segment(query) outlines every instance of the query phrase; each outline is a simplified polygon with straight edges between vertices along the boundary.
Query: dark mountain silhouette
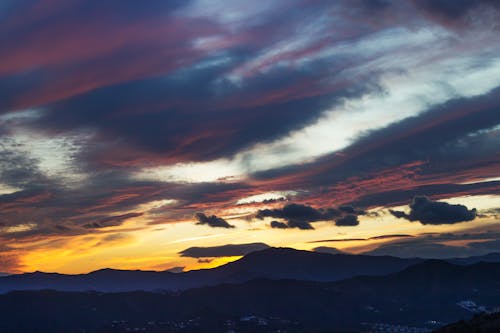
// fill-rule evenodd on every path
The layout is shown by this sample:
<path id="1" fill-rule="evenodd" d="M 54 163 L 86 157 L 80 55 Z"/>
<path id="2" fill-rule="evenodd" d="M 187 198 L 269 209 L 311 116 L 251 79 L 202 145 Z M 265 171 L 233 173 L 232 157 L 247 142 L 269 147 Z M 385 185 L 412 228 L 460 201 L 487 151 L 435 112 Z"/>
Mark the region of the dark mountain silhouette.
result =
<path id="1" fill-rule="evenodd" d="M 500 332 L 500 311 L 495 313 L 487 314 L 488 313 L 479 314 L 475 316 L 470 320 L 466 321 L 462 320 L 456 323 L 451 324 L 439 329 L 434 331 L 434 333 L 468 333 L 472 332 L 479 333 L 496 333 Z"/>
<path id="2" fill-rule="evenodd" d="M 500 262 L 500 253 L 491 253 L 481 256 L 474 256 L 463 258 L 458 258 L 448 259 L 447 261 L 457 264 L 461 264 L 466 265 L 473 264 L 479 262 Z"/>
<path id="3" fill-rule="evenodd" d="M 51 289 L 65 291 L 86 291 L 90 290 L 101 291 L 166 290 L 178 290 L 224 283 L 238 283 L 257 278 L 306 280 L 317 281 L 335 281 L 359 275 L 382 275 L 398 271 L 422 260 L 420 259 L 403 259 L 385 256 L 378 257 L 372 256 L 322 253 L 303 251 L 287 248 L 272 248 L 251 253 L 241 259 L 213 269 L 198 270 L 181 273 L 145 271 L 130 271 L 107 269 L 103 269 L 86 274 L 70 275 L 36 272 L 4 277 L 0 277 L 0 292 L 4 293 L 13 290 L 30 290 Z"/>
<path id="4" fill-rule="evenodd" d="M 38 332 L 124 332 L 138 328 L 148 332 L 227 332 L 231 326 L 238 332 L 267 332 L 280 330 L 290 332 L 352 332 L 367 331 L 375 322 L 387 325 L 410 325 L 414 327 L 431 327 L 429 323 L 448 323 L 472 317 L 472 310 L 460 306 L 461 302 L 472 302 L 489 310 L 500 305 L 500 263 L 482 263 L 466 266 L 461 266 L 438 260 L 429 260 L 418 263 L 399 272 L 383 276 L 363 276 L 335 282 L 257 279 L 237 284 L 225 284 L 176 292 L 153 293 L 141 291 L 121 293 L 38 291 L 21 291 L 0 295 L 1 332 L 23 333 Z"/>
<path id="5" fill-rule="evenodd" d="M 424 260 L 419 258 L 405 259 L 395 257 L 322 253 L 297 250 L 289 248 L 271 248 L 251 253 L 236 261 L 213 269 L 196 270 L 182 273 L 130 270 L 103 269 L 86 274 L 68 275 L 63 274 L 38 272 L 0 277 L 0 293 L 16 290 L 34 290 L 51 289 L 63 291 L 94 291 L 113 292 L 142 290 L 146 291 L 165 290 L 181 290 L 224 283 L 239 283 L 259 278 L 276 279 L 287 279 L 326 282 L 338 281 L 361 275 L 373 276 L 384 275 L 400 271 Z M 498 256 L 493 254 L 488 256 L 462 259 L 451 259 L 448 261 L 462 264 L 483 261 L 494 261 Z"/>
<path id="6" fill-rule="evenodd" d="M 367 294 L 374 293 L 372 294 L 384 293 L 388 295 L 395 292 L 400 296 L 405 295 L 414 299 L 419 299 L 427 295 L 431 297 L 435 297 L 435 295 L 448 295 L 451 297 L 458 295 L 474 297 L 475 293 L 482 291 L 500 291 L 500 263 L 491 263 L 481 262 L 471 265 L 457 265 L 441 260 L 427 260 L 409 267 L 399 272 L 380 277 L 361 276 L 341 281 L 336 284 L 339 288 L 362 290 Z"/>

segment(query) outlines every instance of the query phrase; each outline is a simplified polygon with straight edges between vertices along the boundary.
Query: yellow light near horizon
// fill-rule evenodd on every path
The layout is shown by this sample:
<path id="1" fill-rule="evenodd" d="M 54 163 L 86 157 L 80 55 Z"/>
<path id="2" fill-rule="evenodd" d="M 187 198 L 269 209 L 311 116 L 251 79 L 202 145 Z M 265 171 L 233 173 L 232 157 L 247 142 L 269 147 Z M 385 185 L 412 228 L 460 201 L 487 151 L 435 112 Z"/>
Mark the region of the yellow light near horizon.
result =
<path id="1" fill-rule="evenodd" d="M 401 234 L 418 235 L 428 233 L 473 233 L 491 229 L 500 229 L 500 222 L 493 217 L 487 218 L 482 217 L 474 221 L 449 225 L 427 225 L 396 218 L 386 211 L 381 211 L 379 217 L 360 216 L 360 224 L 356 227 L 337 227 L 331 222 L 320 222 L 314 223 L 315 230 L 281 229 L 270 229 L 268 220 L 257 220 L 250 222 L 243 219 L 230 220 L 237 227 L 233 229 L 213 228 L 197 225 L 193 222 L 173 223 L 161 225 L 148 225 L 140 218 L 130 221 L 122 226 L 98 231 L 92 235 L 60 236 L 52 236 L 41 239 L 25 240 L 21 243 L 6 244 L 18 251 L 23 271 L 44 271 L 66 273 L 85 273 L 103 268 L 163 270 L 175 267 L 182 267 L 186 270 L 215 267 L 240 258 L 234 257 L 216 258 L 209 262 L 200 262 L 195 258 L 187 258 L 179 255 L 180 251 L 193 246 L 210 247 L 223 245 L 261 242 L 276 247 L 290 247 L 306 250 L 310 250 L 320 246 L 327 246 L 353 253 L 359 253 L 370 250 L 380 245 L 398 239 L 386 239 L 359 241 L 338 241 L 311 243 L 320 240 L 339 240 L 347 238 L 360 238 L 365 239 L 386 234 Z M 500 196 L 478 196 L 444 200 L 451 203 L 463 203 L 470 207 L 476 206 L 483 210 L 498 206 Z"/>

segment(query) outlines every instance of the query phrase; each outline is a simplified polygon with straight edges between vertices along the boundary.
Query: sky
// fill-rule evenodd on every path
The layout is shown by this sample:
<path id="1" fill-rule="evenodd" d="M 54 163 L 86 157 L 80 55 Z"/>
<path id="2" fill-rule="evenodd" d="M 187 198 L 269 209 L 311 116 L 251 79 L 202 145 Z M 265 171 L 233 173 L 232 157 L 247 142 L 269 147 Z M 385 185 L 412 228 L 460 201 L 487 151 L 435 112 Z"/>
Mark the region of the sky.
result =
<path id="1" fill-rule="evenodd" d="M 320 251 L 441 258 L 480 255 L 500 250 L 500 4 L 494 0 L 282 0 L 256 1 L 232 0 L 3 0 L 0 4 L 0 272 L 15 273 L 36 271 L 84 273 L 103 268 L 181 271 L 218 266 L 252 251 L 274 246 Z"/>

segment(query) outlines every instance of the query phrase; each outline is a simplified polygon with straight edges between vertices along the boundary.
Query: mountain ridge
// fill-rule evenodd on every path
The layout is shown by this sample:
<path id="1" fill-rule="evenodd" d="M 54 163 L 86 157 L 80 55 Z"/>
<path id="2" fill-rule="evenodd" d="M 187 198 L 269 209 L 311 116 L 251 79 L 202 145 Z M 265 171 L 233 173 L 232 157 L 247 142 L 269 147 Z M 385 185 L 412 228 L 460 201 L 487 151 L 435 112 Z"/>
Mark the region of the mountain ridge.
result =
<path id="1" fill-rule="evenodd" d="M 330 332 L 333 327 L 335 332 L 354 332 L 367 331 L 374 323 L 383 323 L 389 327 L 395 327 L 403 325 L 431 329 L 471 317 L 476 310 L 497 308 L 500 304 L 500 263 L 480 263 L 464 266 L 429 259 L 395 273 L 382 276 L 360 276 L 340 281 L 328 282 L 259 278 L 240 283 L 226 283 L 213 286 L 198 287 L 183 291 L 163 293 L 140 291 L 109 293 L 91 292 L 33 291 L 16 291 L 0 295 L 0 309 L 5 318 L 0 323 L 0 331 L 25 333 L 45 331 L 55 332 L 128 332 L 137 327 L 146 327 L 147 332 L 227 332 L 227 322 L 247 328 L 240 332 L 270 332 L 269 327 L 258 323 L 265 322 L 291 333 Z M 449 273 L 460 275 L 455 277 L 456 283 L 450 283 Z"/>
<path id="2" fill-rule="evenodd" d="M 378 256 L 346 254 L 334 254 L 308 251 L 289 248 L 270 248 L 250 253 L 240 259 L 212 269 L 203 269 L 177 273 L 167 271 L 127 270 L 104 268 L 84 274 L 66 274 L 39 272 L 27 273 L 0 277 L 0 294 L 14 290 L 32 290 L 51 289 L 65 291 L 83 291 L 92 290 L 106 292 L 119 292 L 139 290 L 151 291 L 158 290 L 182 290 L 225 283 L 239 283 L 259 278 L 282 279 L 327 282 L 338 281 L 359 276 L 381 276 L 401 271 L 426 260 L 419 258 L 401 258 L 389 256 Z M 458 262 L 475 262 L 480 261 L 481 257 L 459 259 Z M 441 260 L 433 260 L 437 262 L 449 262 Z M 489 259 L 494 258 L 488 254 Z M 451 263 L 456 259 L 450 259 Z"/>

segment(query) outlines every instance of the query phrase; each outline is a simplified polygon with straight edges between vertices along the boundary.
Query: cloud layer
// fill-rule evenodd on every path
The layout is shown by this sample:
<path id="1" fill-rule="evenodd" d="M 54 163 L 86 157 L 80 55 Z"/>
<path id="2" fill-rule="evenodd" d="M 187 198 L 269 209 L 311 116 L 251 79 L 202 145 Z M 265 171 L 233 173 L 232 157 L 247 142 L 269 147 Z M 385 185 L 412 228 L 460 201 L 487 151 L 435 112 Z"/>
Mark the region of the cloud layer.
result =
<path id="1" fill-rule="evenodd" d="M 137 232 L 162 224 L 185 222 L 220 228 L 219 232 L 252 232 L 239 227 L 238 219 L 251 218 L 254 213 L 266 223 L 270 233 L 313 229 L 316 222 L 330 221 L 332 226 L 362 228 L 358 216 L 375 207 L 393 207 L 405 204 L 417 196 L 408 213 L 394 212 L 400 221 L 417 221 L 429 227 L 474 220 L 482 212 L 436 201 L 461 196 L 500 194 L 500 112 L 500 8 L 494 0 L 388 0 L 380 1 L 348 0 L 330 1 L 278 0 L 251 3 L 241 0 L 136 1 L 60 0 L 5 0 L 0 7 L 0 69 L 0 219 L 1 271 L 20 270 L 25 252 L 17 250 L 20 241 L 33 252 L 40 243 L 95 236 L 104 239 L 108 233 Z M 193 226 L 200 233 L 207 232 L 203 227 Z"/>

